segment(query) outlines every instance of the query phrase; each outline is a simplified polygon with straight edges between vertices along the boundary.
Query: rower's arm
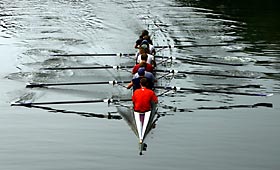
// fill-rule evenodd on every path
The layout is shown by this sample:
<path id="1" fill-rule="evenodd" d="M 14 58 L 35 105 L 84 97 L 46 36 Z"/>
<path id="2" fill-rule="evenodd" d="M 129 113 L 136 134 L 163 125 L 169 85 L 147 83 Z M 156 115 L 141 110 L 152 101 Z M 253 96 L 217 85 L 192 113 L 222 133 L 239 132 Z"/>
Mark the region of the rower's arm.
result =
<path id="1" fill-rule="evenodd" d="M 158 102 L 158 98 L 155 94 L 154 92 L 153 95 L 152 99 L 155 104 L 159 103 Z"/>
<path id="2" fill-rule="evenodd" d="M 156 63 L 155 58 L 153 61 L 152 59 L 152 64 L 154 68 L 157 66 Z"/>
<path id="3" fill-rule="evenodd" d="M 133 82 L 132 81 L 127 85 L 127 89 L 129 89 L 133 86 Z"/>

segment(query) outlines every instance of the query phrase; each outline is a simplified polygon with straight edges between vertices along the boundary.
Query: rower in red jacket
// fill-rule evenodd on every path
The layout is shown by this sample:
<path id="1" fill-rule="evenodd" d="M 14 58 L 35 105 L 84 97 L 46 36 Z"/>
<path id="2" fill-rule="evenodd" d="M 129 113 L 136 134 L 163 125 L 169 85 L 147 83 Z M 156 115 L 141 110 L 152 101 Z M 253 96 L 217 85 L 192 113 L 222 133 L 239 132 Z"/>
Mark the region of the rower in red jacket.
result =
<path id="1" fill-rule="evenodd" d="M 148 82 L 146 78 L 142 78 L 140 82 L 141 88 L 136 90 L 133 94 L 132 99 L 134 106 L 134 111 L 136 111 L 142 113 L 149 111 L 150 111 L 152 106 L 150 105 L 153 103 L 158 103 L 158 99 L 154 92 L 154 91 L 151 90 L 147 88 L 147 84 Z"/>
<path id="2" fill-rule="evenodd" d="M 153 67 L 151 64 L 147 63 L 147 61 L 148 55 L 146 54 L 142 54 L 141 57 L 141 61 L 140 63 L 135 65 L 132 70 L 132 74 L 138 73 L 137 72 L 140 67 L 144 67 L 146 69 L 144 70 L 152 73 L 154 68 Z"/>

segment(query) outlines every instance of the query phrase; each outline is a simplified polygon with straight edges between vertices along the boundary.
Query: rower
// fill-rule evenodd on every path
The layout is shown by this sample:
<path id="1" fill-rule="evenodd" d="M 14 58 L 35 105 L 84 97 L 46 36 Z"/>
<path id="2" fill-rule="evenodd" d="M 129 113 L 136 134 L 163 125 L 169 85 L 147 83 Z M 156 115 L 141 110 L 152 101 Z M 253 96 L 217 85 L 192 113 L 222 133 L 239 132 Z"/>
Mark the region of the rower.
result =
<path id="1" fill-rule="evenodd" d="M 140 45 L 141 47 L 142 44 L 146 44 L 149 48 L 149 49 L 148 53 L 154 56 L 156 53 L 156 51 L 154 47 L 150 42 L 149 39 L 151 38 L 149 36 L 145 36 L 144 35 L 143 40 Z"/>
<path id="2" fill-rule="evenodd" d="M 146 86 L 148 89 L 153 89 L 154 87 L 154 83 L 155 79 L 152 73 L 149 74 L 149 72 L 145 72 L 145 68 L 141 67 L 141 69 L 140 67 L 137 73 L 138 73 L 138 74 L 134 76 L 131 82 L 127 85 L 127 89 L 131 89 L 129 88 L 133 87 L 133 91 L 135 91 L 137 89 L 141 88 L 140 82 L 142 78 L 146 78 L 148 83 Z"/>
<path id="3" fill-rule="evenodd" d="M 147 61 L 148 55 L 145 53 L 141 55 L 141 59 L 140 63 L 135 65 L 132 70 L 132 74 L 136 74 L 138 70 L 140 67 L 144 67 L 145 69 L 145 71 L 149 72 L 153 72 L 153 66 L 151 64 L 147 63 Z"/>
<path id="4" fill-rule="evenodd" d="M 136 63 L 140 63 L 141 61 L 141 55 L 143 54 L 147 54 L 148 58 L 147 56 L 147 63 L 151 64 L 154 68 L 156 66 L 156 62 L 155 61 L 154 56 L 148 53 L 149 52 L 148 45 L 146 44 L 142 44 L 139 49 L 140 50 L 136 53 L 135 57 L 136 59 Z"/>
<path id="5" fill-rule="evenodd" d="M 150 38 L 149 33 L 147 30 L 143 30 L 141 34 L 136 42 L 136 43 L 134 47 L 135 49 L 136 47 L 136 49 L 140 47 L 141 44 L 144 39 L 144 36 L 147 40 L 148 38 L 149 43 L 152 44 L 153 44 L 153 43 Z"/>
<path id="6" fill-rule="evenodd" d="M 133 79 L 135 79 L 139 77 L 140 77 L 139 73 L 142 74 L 143 69 L 144 71 L 144 77 L 150 80 L 151 80 L 151 81 L 153 85 L 156 80 L 154 75 L 153 74 L 153 73 L 146 71 L 144 67 L 140 67 L 138 70 L 138 71 L 135 75 L 134 73 Z"/>
<path id="7" fill-rule="evenodd" d="M 133 94 L 132 99 L 134 107 L 134 111 L 142 113 L 144 113 L 151 110 L 151 104 L 154 103 L 158 103 L 158 99 L 154 92 L 146 87 L 148 87 L 148 81 L 146 78 L 142 78 L 140 82 L 141 88 L 136 90 Z"/>

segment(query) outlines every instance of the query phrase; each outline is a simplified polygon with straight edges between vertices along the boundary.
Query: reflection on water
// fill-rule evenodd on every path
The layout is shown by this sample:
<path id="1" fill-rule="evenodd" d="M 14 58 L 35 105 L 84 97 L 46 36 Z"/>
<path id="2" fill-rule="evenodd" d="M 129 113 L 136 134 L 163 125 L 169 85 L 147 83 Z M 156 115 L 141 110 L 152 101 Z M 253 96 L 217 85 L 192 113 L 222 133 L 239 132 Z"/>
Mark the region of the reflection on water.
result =
<path id="1" fill-rule="evenodd" d="M 241 22 L 240 25 L 234 25 L 238 28 L 234 30 L 237 32 L 232 35 L 241 36 L 237 41 L 244 42 L 252 44 L 248 51 L 256 52 L 269 55 L 275 55 L 279 54 L 280 46 L 279 48 L 280 30 L 280 26 L 279 19 L 280 15 L 279 8 L 276 4 L 279 2 L 275 0 L 261 1 L 256 1 L 250 0 L 246 1 L 238 0 L 234 1 L 220 0 L 213 0 L 193 1 L 191 0 L 185 1 L 175 0 L 183 5 L 188 5 L 210 9 L 215 13 L 223 14 L 218 16 L 212 15 L 207 16 L 213 18 L 221 18 L 233 20 Z"/>

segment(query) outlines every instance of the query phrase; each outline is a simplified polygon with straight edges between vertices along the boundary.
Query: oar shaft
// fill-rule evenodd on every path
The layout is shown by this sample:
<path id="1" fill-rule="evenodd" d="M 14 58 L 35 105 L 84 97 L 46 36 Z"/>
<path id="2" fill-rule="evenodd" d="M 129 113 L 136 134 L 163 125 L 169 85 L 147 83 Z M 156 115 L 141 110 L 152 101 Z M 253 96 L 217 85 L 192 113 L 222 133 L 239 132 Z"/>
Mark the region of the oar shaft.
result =
<path id="1" fill-rule="evenodd" d="M 72 104 L 87 103 L 94 103 L 103 102 L 103 100 L 82 100 L 80 101 L 65 101 L 49 102 L 40 102 L 24 103 L 13 103 L 10 105 L 15 106 L 25 106 L 40 105 L 53 105 L 68 104 Z"/>
<path id="2" fill-rule="evenodd" d="M 222 65 L 237 66 L 243 66 L 246 64 L 242 63 L 230 63 L 220 62 L 214 61 L 200 60 L 188 59 L 182 58 L 178 58 L 176 57 L 175 59 L 183 61 L 187 61 L 192 62 L 201 63 L 216 64 Z"/>
<path id="3" fill-rule="evenodd" d="M 225 46 L 229 46 L 229 44 L 194 44 L 192 45 L 168 45 L 158 46 L 154 46 L 154 48 L 182 48 L 197 47 L 210 47 Z"/>
<path id="4" fill-rule="evenodd" d="M 60 67 L 44 68 L 40 68 L 43 70 L 68 70 L 72 69 L 70 70 L 81 69 L 79 70 L 86 69 L 97 69 L 95 70 L 102 69 L 118 69 L 116 70 L 121 69 L 129 69 L 135 67 L 133 66 L 94 66 L 90 67 Z"/>
<path id="5" fill-rule="evenodd" d="M 125 83 L 129 83 L 131 81 L 120 81 L 112 80 L 114 81 L 109 81 L 93 82 L 75 82 L 71 83 L 73 82 L 67 83 L 30 83 L 26 85 L 26 88 L 43 87 L 52 86 L 58 86 L 75 85 L 89 85 L 94 84 L 98 85 L 103 84 L 112 84 L 112 85 Z"/>
<path id="6" fill-rule="evenodd" d="M 105 56 L 121 56 L 119 57 L 124 56 L 128 56 L 135 55 L 135 53 L 116 53 L 100 54 L 89 54 L 91 53 L 87 54 L 82 54 L 83 53 L 79 54 L 55 54 L 51 56 L 55 56 L 59 57 L 59 56 L 63 57 L 67 57 L 80 56 L 102 56 L 100 57 Z"/>
<path id="7" fill-rule="evenodd" d="M 157 72 L 170 73 L 176 74 L 175 73 L 185 74 L 200 75 L 210 76 L 223 77 L 238 78 L 255 78 L 255 77 L 239 76 L 235 75 L 237 76 L 231 75 L 220 75 L 208 73 L 198 72 L 191 72 L 185 71 L 169 70 L 160 70 L 158 69 L 153 71 Z"/>
<path id="8" fill-rule="evenodd" d="M 234 66 L 243 66 L 246 64 L 242 63 L 228 63 L 215 61 L 201 60 L 202 59 L 198 60 L 187 58 L 175 57 L 159 56 L 156 55 L 155 57 L 166 59 L 175 60 L 185 61 L 193 63 L 197 63 L 206 64 L 204 63 L 213 64 L 225 65 Z"/>
<path id="9" fill-rule="evenodd" d="M 46 102 L 38 102 L 22 103 L 19 102 L 11 103 L 11 106 L 23 106 L 30 107 L 34 105 L 57 105 L 68 104 L 72 104 L 89 103 L 100 103 L 102 102 L 107 103 L 111 103 L 123 101 L 131 101 L 131 99 L 99 99 L 95 100 L 88 100 L 72 101 L 62 101 Z"/>
<path id="10" fill-rule="evenodd" d="M 72 70 L 77 69 L 108 69 L 113 67 L 109 66 L 111 67 L 107 66 L 104 66 L 100 67 L 60 67 L 46 68 L 40 68 L 43 70 L 63 70 L 74 69 Z"/>
<path id="11" fill-rule="evenodd" d="M 155 88 L 171 90 L 179 90 L 190 91 L 198 93 L 208 92 L 209 93 L 214 93 L 231 94 L 237 95 L 254 96 L 270 96 L 274 94 L 269 94 L 255 93 L 251 93 L 239 92 L 223 91 L 207 89 L 201 89 L 189 88 L 173 87 L 156 86 L 155 87 Z"/>

